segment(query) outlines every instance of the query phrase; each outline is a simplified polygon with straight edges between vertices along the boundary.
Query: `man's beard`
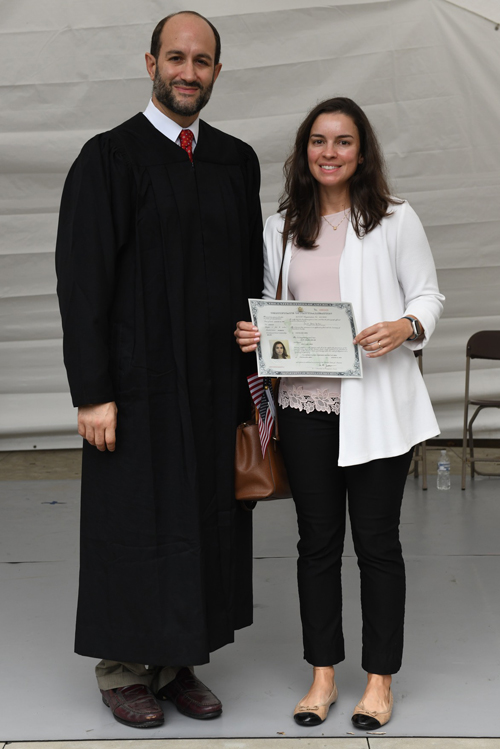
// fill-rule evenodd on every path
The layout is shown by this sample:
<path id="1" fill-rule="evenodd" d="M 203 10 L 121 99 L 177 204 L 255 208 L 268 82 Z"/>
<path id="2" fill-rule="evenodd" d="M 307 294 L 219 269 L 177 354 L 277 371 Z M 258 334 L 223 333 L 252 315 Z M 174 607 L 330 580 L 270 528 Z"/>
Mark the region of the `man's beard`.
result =
<path id="1" fill-rule="evenodd" d="M 153 93 L 161 104 L 175 114 L 182 116 L 190 116 L 196 114 L 208 103 L 213 89 L 213 79 L 211 84 L 204 88 L 198 83 L 194 82 L 188 83 L 179 78 L 167 85 L 162 79 L 157 68 L 155 72 L 155 76 L 153 84 Z M 188 87 L 195 87 L 199 88 L 199 93 L 195 100 L 184 101 L 177 99 L 173 87 L 173 83 L 178 84 L 182 84 Z"/>

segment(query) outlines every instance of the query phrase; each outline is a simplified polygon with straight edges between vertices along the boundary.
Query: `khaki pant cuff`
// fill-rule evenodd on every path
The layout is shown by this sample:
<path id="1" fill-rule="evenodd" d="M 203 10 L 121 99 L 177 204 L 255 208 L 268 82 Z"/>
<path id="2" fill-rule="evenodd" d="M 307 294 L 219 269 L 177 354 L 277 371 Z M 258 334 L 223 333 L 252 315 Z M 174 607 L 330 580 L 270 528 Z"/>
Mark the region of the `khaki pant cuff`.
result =
<path id="1" fill-rule="evenodd" d="M 135 684 L 141 684 L 149 687 L 151 682 L 151 676 L 139 676 L 129 672 L 125 672 L 123 673 L 104 675 L 96 675 L 99 689 L 104 690 L 114 689 Z"/>

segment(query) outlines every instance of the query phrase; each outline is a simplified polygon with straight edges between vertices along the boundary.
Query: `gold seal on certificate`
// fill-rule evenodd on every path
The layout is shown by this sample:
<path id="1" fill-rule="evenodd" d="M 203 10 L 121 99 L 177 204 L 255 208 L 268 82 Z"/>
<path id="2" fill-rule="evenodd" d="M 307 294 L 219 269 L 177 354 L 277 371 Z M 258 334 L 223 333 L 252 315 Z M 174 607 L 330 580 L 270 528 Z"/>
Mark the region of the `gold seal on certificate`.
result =
<path id="1" fill-rule="evenodd" d="M 258 374 L 262 376 L 358 378 L 362 378 L 362 365 L 358 345 L 352 343 L 357 331 L 352 306 L 349 302 L 322 302 L 278 301 L 249 299 L 252 323 L 260 330 L 260 342 L 257 348 Z"/>

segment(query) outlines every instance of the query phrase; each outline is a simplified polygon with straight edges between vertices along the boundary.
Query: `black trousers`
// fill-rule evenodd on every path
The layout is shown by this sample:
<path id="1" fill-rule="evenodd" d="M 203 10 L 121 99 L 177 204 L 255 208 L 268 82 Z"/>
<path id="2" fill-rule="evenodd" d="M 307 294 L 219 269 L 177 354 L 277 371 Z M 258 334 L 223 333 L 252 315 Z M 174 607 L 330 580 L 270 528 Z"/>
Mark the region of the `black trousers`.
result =
<path id="1" fill-rule="evenodd" d="M 400 669 L 402 659 L 405 599 L 405 571 L 399 535 L 400 512 L 404 487 L 411 461 L 413 449 L 402 455 L 343 468 L 338 466 L 339 430 L 339 415 L 315 411 L 309 413 L 288 407 L 279 409 L 280 438 L 297 513 L 300 540 L 298 544 L 298 581 L 305 659 L 314 666 L 328 666 L 342 661 L 345 657 L 342 618 L 341 566 L 345 531 L 346 492 L 354 545 L 360 571 L 363 630 L 362 635 L 362 668 L 372 674 L 394 674 Z"/>

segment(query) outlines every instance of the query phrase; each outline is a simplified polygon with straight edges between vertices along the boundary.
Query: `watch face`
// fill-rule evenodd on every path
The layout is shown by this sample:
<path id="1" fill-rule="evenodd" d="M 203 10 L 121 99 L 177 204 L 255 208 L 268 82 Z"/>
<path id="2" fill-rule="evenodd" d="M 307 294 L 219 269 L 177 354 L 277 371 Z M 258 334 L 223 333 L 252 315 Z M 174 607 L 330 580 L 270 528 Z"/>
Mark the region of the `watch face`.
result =
<path id="1" fill-rule="evenodd" d="M 415 319 L 408 316 L 409 317 L 405 317 L 410 321 L 412 327 L 413 333 L 411 337 L 407 340 L 414 340 L 420 336 L 423 330 L 423 329 L 420 323 L 416 320 Z"/>

